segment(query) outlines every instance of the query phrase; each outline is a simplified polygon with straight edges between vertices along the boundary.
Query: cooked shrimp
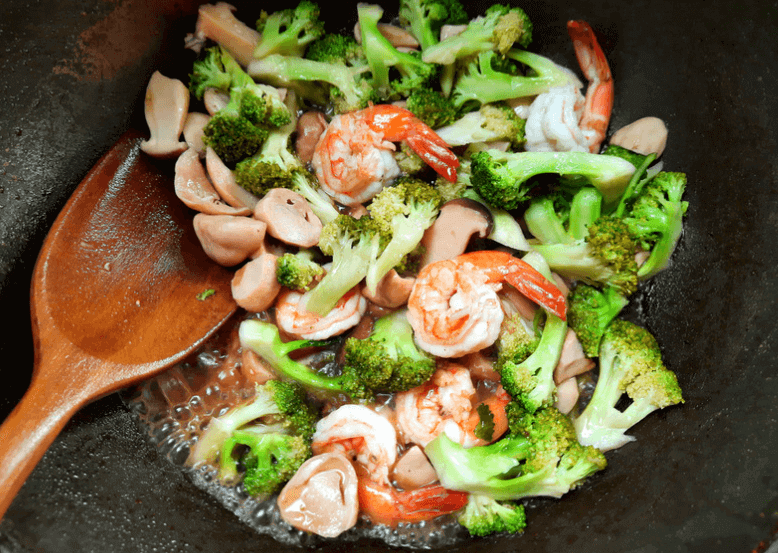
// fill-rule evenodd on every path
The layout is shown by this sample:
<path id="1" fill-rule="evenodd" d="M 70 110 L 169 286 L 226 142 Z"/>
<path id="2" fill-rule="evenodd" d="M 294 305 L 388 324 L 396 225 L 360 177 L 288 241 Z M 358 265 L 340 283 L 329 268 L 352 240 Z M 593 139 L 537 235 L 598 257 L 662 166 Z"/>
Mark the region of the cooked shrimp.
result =
<path id="1" fill-rule="evenodd" d="M 439 261 L 426 266 L 418 274 L 408 301 L 408 318 L 413 328 L 416 342 L 420 348 L 439 357 L 459 357 L 490 346 L 496 340 L 504 314 L 497 292 L 501 289 L 503 282 L 507 282 L 533 301 L 565 319 L 565 296 L 558 288 L 525 262 L 503 251 L 481 251 L 463 254 L 453 259 Z"/>
<path id="2" fill-rule="evenodd" d="M 340 407 L 325 417 L 318 421 L 312 441 L 312 449 L 315 454 L 330 452 L 340 452 L 357 461 L 367 472 L 371 479 L 388 484 L 390 467 L 396 462 L 397 450 L 397 442 L 396 431 L 388 419 L 367 406 L 354 404 L 347 404 Z"/>
<path id="3" fill-rule="evenodd" d="M 417 523 L 433 519 L 443 515 L 452 513 L 464 508 L 468 500 L 469 493 L 449 490 L 438 484 L 432 484 L 412 490 L 401 491 L 390 485 L 362 477 L 358 481 L 358 495 L 360 510 L 365 515 L 375 524 L 384 524 L 393 527 L 400 523 Z"/>
<path id="4" fill-rule="evenodd" d="M 310 291 L 303 293 L 291 290 L 283 290 L 279 295 L 276 302 L 276 322 L 279 328 L 288 334 L 297 338 L 315 340 L 323 340 L 342 333 L 356 325 L 365 313 L 367 306 L 367 302 L 360 292 L 359 287 L 355 287 L 344 295 L 328 313 L 323 316 L 307 311 L 305 307 Z"/>
<path id="5" fill-rule="evenodd" d="M 366 202 L 379 192 L 385 185 L 400 174 L 400 170 L 394 158 L 395 142 L 405 141 L 422 159 L 440 174 L 453 183 L 456 178 L 457 158 L 435 132 L 405 109 L 394 105 L 380 104 L 365 109 L 336 116 L 329 124 L 316 145 L 312 159 L 312 164 L 322 188 L 336 200 L 345 205 L 352 206 Z"/>
<path id="6" fill-rule="evenodd" d="M 482 419 L 477 406 L 484 403 L 492 413 L 494 427 L 491 437 L 496 438 L 507 430 L 507 419 L 505 413 L 505 406 L 511 399 L 500 386 L 486 399 L 478 402 L 477 393 L 468 368 L 451 362 L 447 362 L 442 364 L 427 383 L 407 391 L 399 393 L 395 396 L 397 424 L 403 438 L 407 442 L 425 446 L 439 434 L 444 433 L 452 440 L 466 447 L 486 444 L 493 440 L 486 440 L 476 435 L 476 430 Z"/>
<path id="7" fill-rule="evenodd" d="M 570 84 L 553 88 L 537 97 L 529 108 L 525 131 L 527 151 L 598 151 L 606 133 L 613 105 L 614 85 L 608 63 L 591 27 L 585 21 L 569 21 L 567 26 L 580 67 L 589 83 L 585 97 L 580 93 L 580 83 L 573 77 Z"/>

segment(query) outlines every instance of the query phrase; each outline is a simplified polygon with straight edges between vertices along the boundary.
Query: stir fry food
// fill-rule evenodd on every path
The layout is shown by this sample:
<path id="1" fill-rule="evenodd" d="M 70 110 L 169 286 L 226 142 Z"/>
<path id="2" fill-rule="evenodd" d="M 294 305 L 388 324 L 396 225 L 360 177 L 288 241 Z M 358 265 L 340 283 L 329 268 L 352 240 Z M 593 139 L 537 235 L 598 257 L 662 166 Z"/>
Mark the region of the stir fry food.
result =
<path id="1" fill-rule="evenodd" d="M 400 0 L 397 16 L 389 19 L 380 5 L 358 3 L 353 30 L 326 31 L 319 5 L 303 0 L 296 7 L 262 14 L 257 22 L 244 22 L 231 4 L 204 4 L 186 46 L 197 54 L 187 82 L 154 73 L 145 102 L 150 135 L 141 148 L 150 155 L 175 159 L 176 195 L 196 212 L 192 221 L 203 248 L 216 263 L 235 268 L 232 296 L 244 312 L 235 340 L 240 353 L 232 362 L 252 385 L 239 401 L 213 414 L 188 453 L 189 466 L 213 468 L 216 481 L 263 500 L 273 498 L 282 519 L 293 528 L 331 539 L 364 522 L 392 527 L 449 516 L 475 536 L 522 532 L 526 525 L 524 501 L 534 497 L 561 497 L 607 467 L 606 452 L 633 442 L 632 429 L 654 411 L 684 402 L 679 385 L 651 332 L 624 316 L 625 308 L 645 281 L 668 267 L 684 226 L 686 174 L 663 170 L 660 160 L 668 131 L 657 118 L 644 118 L 608 137 L 615 83 L 593 28 L 583 21 L 569 21 L 567 30 L 580 67 L 572 70 L 530 50 L 534 26 L 523 9 L 497 3 L 474 15 L 455 0 Z"/>

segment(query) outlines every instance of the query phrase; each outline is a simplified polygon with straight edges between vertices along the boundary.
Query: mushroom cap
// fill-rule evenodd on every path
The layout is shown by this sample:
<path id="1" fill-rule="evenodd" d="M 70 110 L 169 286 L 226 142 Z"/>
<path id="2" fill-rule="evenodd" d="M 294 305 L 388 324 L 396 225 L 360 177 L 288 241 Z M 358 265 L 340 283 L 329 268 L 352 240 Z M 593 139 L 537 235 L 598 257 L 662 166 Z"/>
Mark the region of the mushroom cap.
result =
<path id="1" fill-rule="evenodd" d="M 441 206 L 440 213 L 435 221 L 425 232 L 421 243 L 426 248 L 421 265 L 425 266 L 437 261 L 453 258 L 465 252 L 470 240 L 474 236 L 485 238 L 491 234 L 494 223 L 492 215 L 488 208 L 479 202 L 466 198 L 459 198 L 446 202 Z"/>

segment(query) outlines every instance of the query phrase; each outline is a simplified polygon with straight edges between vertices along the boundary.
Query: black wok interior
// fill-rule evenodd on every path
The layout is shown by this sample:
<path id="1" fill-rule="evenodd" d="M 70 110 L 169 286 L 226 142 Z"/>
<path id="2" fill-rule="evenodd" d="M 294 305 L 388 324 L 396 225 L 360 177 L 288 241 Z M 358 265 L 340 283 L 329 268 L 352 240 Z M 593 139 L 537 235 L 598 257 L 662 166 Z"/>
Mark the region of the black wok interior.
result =
<path id="1" fill-rule="evenodd" d="M 774 2 L 555 0 L 521 3 L 536 24 L 534 49 L 570 67 L 577 67 L 563 25 L 570 18 L 587 19 L 598 32 L 617 84 L 611 130 L 650 114 L 665 119 L 670 132 L 664 167 L 688 173 L 686 229 L 670 269 L 656 277 L 635 299 L 629 309 L 655 334 L 684 390 L 686 405 L 655 414 L 633 431 L 638 441 L 608 454 L 610 467 L 562 500 L 533 501 L 524 536 L 471 541 L 458 550 L 601 552 L 769 552 L 778 526 L 778 355 L 774 303 L 778 296 L 774 272 L 778 246 L 777 108 L 778 10 Z M 141 105 L 146 83 L 154 68 L 185 79 L 192 56 L 183 50 L 183 36 L 194 28 L 194 1 L 110 0 L 57 0 L 49 3 L 25 0 L 0 7 L 0 91 L 0 309 L 4 329 L 0 343 L 0 421 L 8 414 L 27 388 L 33 364 L 28 291 L 34 262 L 49 226 L 73 189 L 105 150 L 131 125 L 145 131 Z M 284 550 L 272 541 L 251 531 L 157 452 L 115 393 L 86 407 L 72 419 L 39 464 L 0 523 L 0 552 L 221 552 Z M 335 27 L 353 24 L 356 3 L 323 4 L 323 18 Z M 323 551 L 381 549 L 377 542 L 331 542 Z M 238 1 L 239 15 L 282 6 L 271 3 L 246 8 Z M 468 2 L 471 15 L 481 13 L 488 3 Z M 394 2 L 385 4 L 388 14 L 396 9 Z"/>

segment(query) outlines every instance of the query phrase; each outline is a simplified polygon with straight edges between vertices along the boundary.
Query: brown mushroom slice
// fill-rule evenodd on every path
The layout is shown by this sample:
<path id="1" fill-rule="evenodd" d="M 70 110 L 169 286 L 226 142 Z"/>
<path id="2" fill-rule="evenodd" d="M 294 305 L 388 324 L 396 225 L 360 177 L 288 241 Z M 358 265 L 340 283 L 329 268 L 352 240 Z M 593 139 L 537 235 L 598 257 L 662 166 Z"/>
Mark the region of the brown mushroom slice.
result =
<path id="1" fill-rule="evenodd" d="M 280 492 L 277 502 L 282 519 L 297 529 L 330 538 L 335 538 L 356 524 L 359 510 L 357 480 L 356 472 L 350 460 L 341 453 L 323 453 L 312 457 L 305 462 Z"/>
<path id="2" fill-rule="evenodd" d="M 300 194 L 284 188 L 276 188 L 269 191 L 257 204 L 254 210 L 254 218 L 266 223 L 268 234 L 287 244 L 304 248 L 312 247 L 318 244 L 320 234 L 323 226 L 320 219 L 313 212 L 305 199 Z"/>
<path id="3" fill-rule="evenodd" d="M 482 351 L 473 352 L 460 358 L 460 363 L 468 368 L 472 377 L 478 380 L 482 380 L 494 382 L 499 382 L 501 379 L 500 375 L 494 368 L 493 360 Z"/>
<path id="4" fill-rule="evenodd" d="M 272 368 L 268 366 L 264 360 L 252 350 L 248 348 L 244 348 L 241 353 L 241 371 L 243 376 L 249 381 L 260 386 L 271 380 L 277 379 L 277 375 L 273 372 Z"/>
<path id="5" fill-rule="evenodd" d="M 435 221 L 425 232 L 421 242 L 425 249 L 421 264 L 422 267 L 434 262 L 453 258 L 465 252 L 470 240 L 474 235 L 485 239 L 493 230 L 493 221 L 491 212 L 482 204 L 474 200 L 461 198 L 448 201 L 440 208 L 440 213 Z"/>
<path id="6" fill-rule="evenodd" d="M 277 256 L 269 253 L 265 253 L 248 262 L 235 273 L 231 285 L 233 297 L 238 305 L 249 312 L 261 312 L 271 307 L 281 289 L 276 277 Z"/>
<path id="7" fill-rule="evenodd" d="M 236 265 L 246 260 L 253 253 L 263 247 L 267 226 L 264 222 L 248 217 L 225 215 L 211 215 L 199 213 L 194 216 L 193 224 L 196 234 L 206 254 L 218 264 L 229 267 Z"/>
<path id="8" fill-rule="evenodd" d="M 554 373 L 554 379 L 555 383 L 559 384 L 572 377 L 586 372 L 592 369 L 595 365 L 594 361 L 586 357 L 583 348 L 578 339 L 576 334 L 572 329 L 568 329 L 563 345 L 562 351 Z"/>
<path id="9" fill-rule="evenodd" d="M 386 39 L 395 47 L 403 51 L 414 50 L 419 48 L 419 42 L 410 32 L 403 28 L 395 25 L 384 23 L 378 23 L 377 26 L 380 33 Z M 362 43 L 362 36 L 360 24 L 356 23 L 354 27 L 354 36 L 356 41 L 360 44 Z"/>
<path id="10" fill-rule="evenodd" d="M 198 18 L 196 24 L 196 35 L 209 38 L 223 47 L 244 67 L 253 59 L 254 48 L 261 38 L 261 34 L 238 19 L 234 14 L 236 8 L 231 4 L 224 2 L 219 2 L 215 4 L 203 4 L 198 11 Z"/>
<path id="11" fill-rule="evenodd" d="M 174 188 L 177 197 L 187 206 L 202 213 L 213 215 L 225 215 L 248 216 L 252 211 L 248 208 L 235 208 L 221 201 L 220 197 L 209 181 L 197 152 L 190 147 L 178 157 L 175 165 Z"/>
<path id="12" fill-rule="evenodd" d="M 194 149 L 201 157 L 205 155 L 205 145 L 203 141 L 203 131 L 211 117 L 207 114 L 198 112 L 189 112 L 186 117 L 183 129 L 184 140 L 188 144 L 189 148 Z"/>
<path id="13" fill-rule="evenodd" d="M 298 157 L 303 163 L 307 163 L 312 160 L 314 151 L 320 137 L 326 128 L 328 123 L 324 114 L 320 111 L 312 110 L 304 113 L 299 117 L 296 127 L 296 135 L 295 147 Z"/>
<path id="14" fill-rule="evenodd" d="M 611 138 L 610 143 L 644 155 L 655 154 L 659 157 L 663 152 L 666 145 L 668 133 L 665 123 L 660 119 L 656 117 L 644 117 L 633 122 L 615 132 Z"/>
<path id="15" fill-rule="evenodd" d="M 259 198 L 237 184 L 234 174 L 224 163 L 212 148 L 208 147 L 206 151 L 205 161 L 208 175 L 214 187 L 224 201 L 230 205 L 236 207 L 246 207 L 253 211 L 259 200 Z"/>
<path id="16" fill-rule="evenodd" d="M 580 391 L 577 382 L 577 378 L 573 376 L 558 384 L 556 390 L 556 399 L 555 406 L 562 414 L 566 414 L 570 413 L 578 401 L 580 395 Z"/>
<path id="17" fill-rule="evenodd" d="M 188 111 L 190 98 L 188 89 L 181 80 L 169 78 L 163 75 L 159 71 L 155 71 L 152 75 L 147 86 L 144 107 L 145 117 L 150 133 L 149 139 L 142 142 L 140 148 L 149 155 L 161 158 L 172 158 L 178 156 L 188 148 L 187 143 L 179 140 L 183 130 L 185 121 Z"/>
<path id="18" fill-rule="evenodd" d="M 365 286 L 362 291 L 363 296 L 378 306 L 393 309 L 406 304 L 416 278 L 410 277 L 402 277 L 393 268 L 379 281 L 374 294 L 370 293 Z"/>
<path id="19" fill-rule="evenodd" d="M 395 465 L 392 472 L 392 478 L 397 485 L 404 490 L 414 490 L 438 481 L 438 477 L 436 472 L 423 451 L 419 446 L 414 445 L 401 456 Z"/>

